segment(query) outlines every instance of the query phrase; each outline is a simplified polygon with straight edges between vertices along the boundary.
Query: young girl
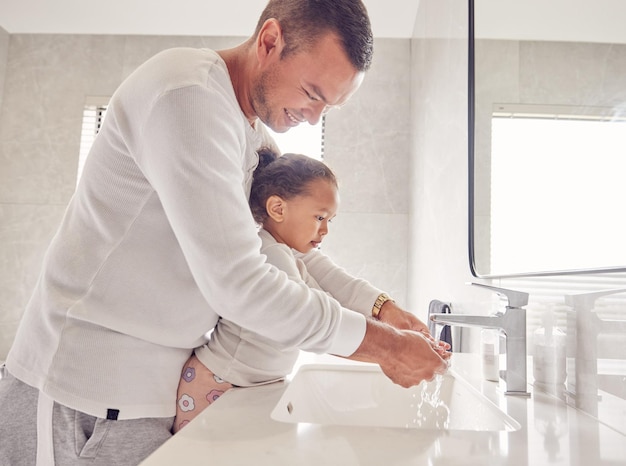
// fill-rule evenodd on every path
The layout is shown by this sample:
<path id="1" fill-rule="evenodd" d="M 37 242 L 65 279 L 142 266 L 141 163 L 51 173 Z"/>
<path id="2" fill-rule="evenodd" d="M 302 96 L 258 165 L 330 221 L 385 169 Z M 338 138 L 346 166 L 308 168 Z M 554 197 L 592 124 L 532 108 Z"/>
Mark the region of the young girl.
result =
<path id="1" fill-rule="evenodd" d="M 261 252 L 266 255 L 267 261 L 286 273 L 291 279 L 321 290 L 332 281 L 332 289 L 342 291 L 333 296 L 344 307 L 371 316 L 375 303 L 379 305 L 390 298 L 364 280 L 355 280 L 343 275 L 329 273 L 320 284 L 309 275 L 299 254 L 322 254 L 316 250 L 328 232 L 329 223 L 336 214 L 339 202 L 337 181 L 333 173 L 324 163 L 303 155 L 288 154 L 278 157 L 269 150 L 260 150 L 259 165 L 255 171 L 249 201 L 254 218 L 261 226 L 259 233 L 262 243 Z M 177 393 L 177 414 L 172 431 L 177 432 L 200 412 L 232 386 L 251 386 L 278 381 L 290 373 L 299 353 L 298 347 L 281 348 L 272 341 L 221 318 L 207 344 L 197 349 L 184 366 Z M 288 326 L 289 322 L 273 323 Z"/>

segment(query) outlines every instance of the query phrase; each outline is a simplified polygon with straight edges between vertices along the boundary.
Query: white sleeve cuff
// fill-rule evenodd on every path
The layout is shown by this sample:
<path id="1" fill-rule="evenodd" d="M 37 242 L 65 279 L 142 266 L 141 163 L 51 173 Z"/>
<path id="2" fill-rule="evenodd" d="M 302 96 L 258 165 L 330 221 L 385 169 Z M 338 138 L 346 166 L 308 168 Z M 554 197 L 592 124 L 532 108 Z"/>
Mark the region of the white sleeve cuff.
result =
<path id="1" fill-rule="evenodd" d="M 339 325 L 339 329 L 331 346 L 327 352 L 330 354 L 347 357 L 353 354 L 361 344 L 365 336 L 366 330 L 366 319 L 364 315 L 344 308 L 342 309 L 341 320 Z"/>

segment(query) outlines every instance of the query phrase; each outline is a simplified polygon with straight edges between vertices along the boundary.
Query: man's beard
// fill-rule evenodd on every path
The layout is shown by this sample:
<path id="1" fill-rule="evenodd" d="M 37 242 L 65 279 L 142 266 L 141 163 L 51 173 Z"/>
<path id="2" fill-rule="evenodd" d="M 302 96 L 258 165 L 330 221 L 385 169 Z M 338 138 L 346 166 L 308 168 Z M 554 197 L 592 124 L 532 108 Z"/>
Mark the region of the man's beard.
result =
<path id="1" fill-rule="evenodd" d="M 253 108 L 258 118 L 267 126 L 273 129 L 271 124 L 273 115 L 271 108 L 268 102 L 268 84 L 274 81 L 275 71 L 265 71 L 261 76 L 259 80 L 253 88 L 254 93 L 252 97 L 252 102 Z"/>

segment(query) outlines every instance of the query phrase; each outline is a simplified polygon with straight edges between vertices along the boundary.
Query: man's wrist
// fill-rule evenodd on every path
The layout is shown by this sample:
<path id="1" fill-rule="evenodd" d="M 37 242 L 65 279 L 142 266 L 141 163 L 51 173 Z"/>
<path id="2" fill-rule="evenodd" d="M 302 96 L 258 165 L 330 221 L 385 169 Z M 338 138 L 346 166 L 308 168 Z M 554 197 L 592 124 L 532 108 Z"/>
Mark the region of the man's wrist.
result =
<path id="1" fill-rule="evenodd" d="M 375 319 L 366 319 L 366 334 L 361 344 L 357 349 L 348 359 L 379 364 L 389 358 L 389 354 L 393 354 L 397 346 L 395 337 L 399 336 L 400 332 L 388 325 Z"/>

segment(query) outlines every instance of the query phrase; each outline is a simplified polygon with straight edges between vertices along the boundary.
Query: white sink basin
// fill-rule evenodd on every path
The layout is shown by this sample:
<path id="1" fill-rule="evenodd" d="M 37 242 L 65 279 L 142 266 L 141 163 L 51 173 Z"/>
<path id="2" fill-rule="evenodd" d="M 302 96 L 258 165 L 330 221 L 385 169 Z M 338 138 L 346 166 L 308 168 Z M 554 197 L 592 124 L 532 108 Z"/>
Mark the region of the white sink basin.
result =
<path id="1" fill-rule="evenodd" d="M 388 427 L 394 428 L 477 431 L 516 431 L 521 425 L 501 410 L 494 404 L 452 371 L 430 382 L 406 389 L 390 381 L 377 366 L 345 365 L 303 365 L 296 374 L 271 414 L 273 420 L 291 423 L 309 423 L 331 425 Z"/>

